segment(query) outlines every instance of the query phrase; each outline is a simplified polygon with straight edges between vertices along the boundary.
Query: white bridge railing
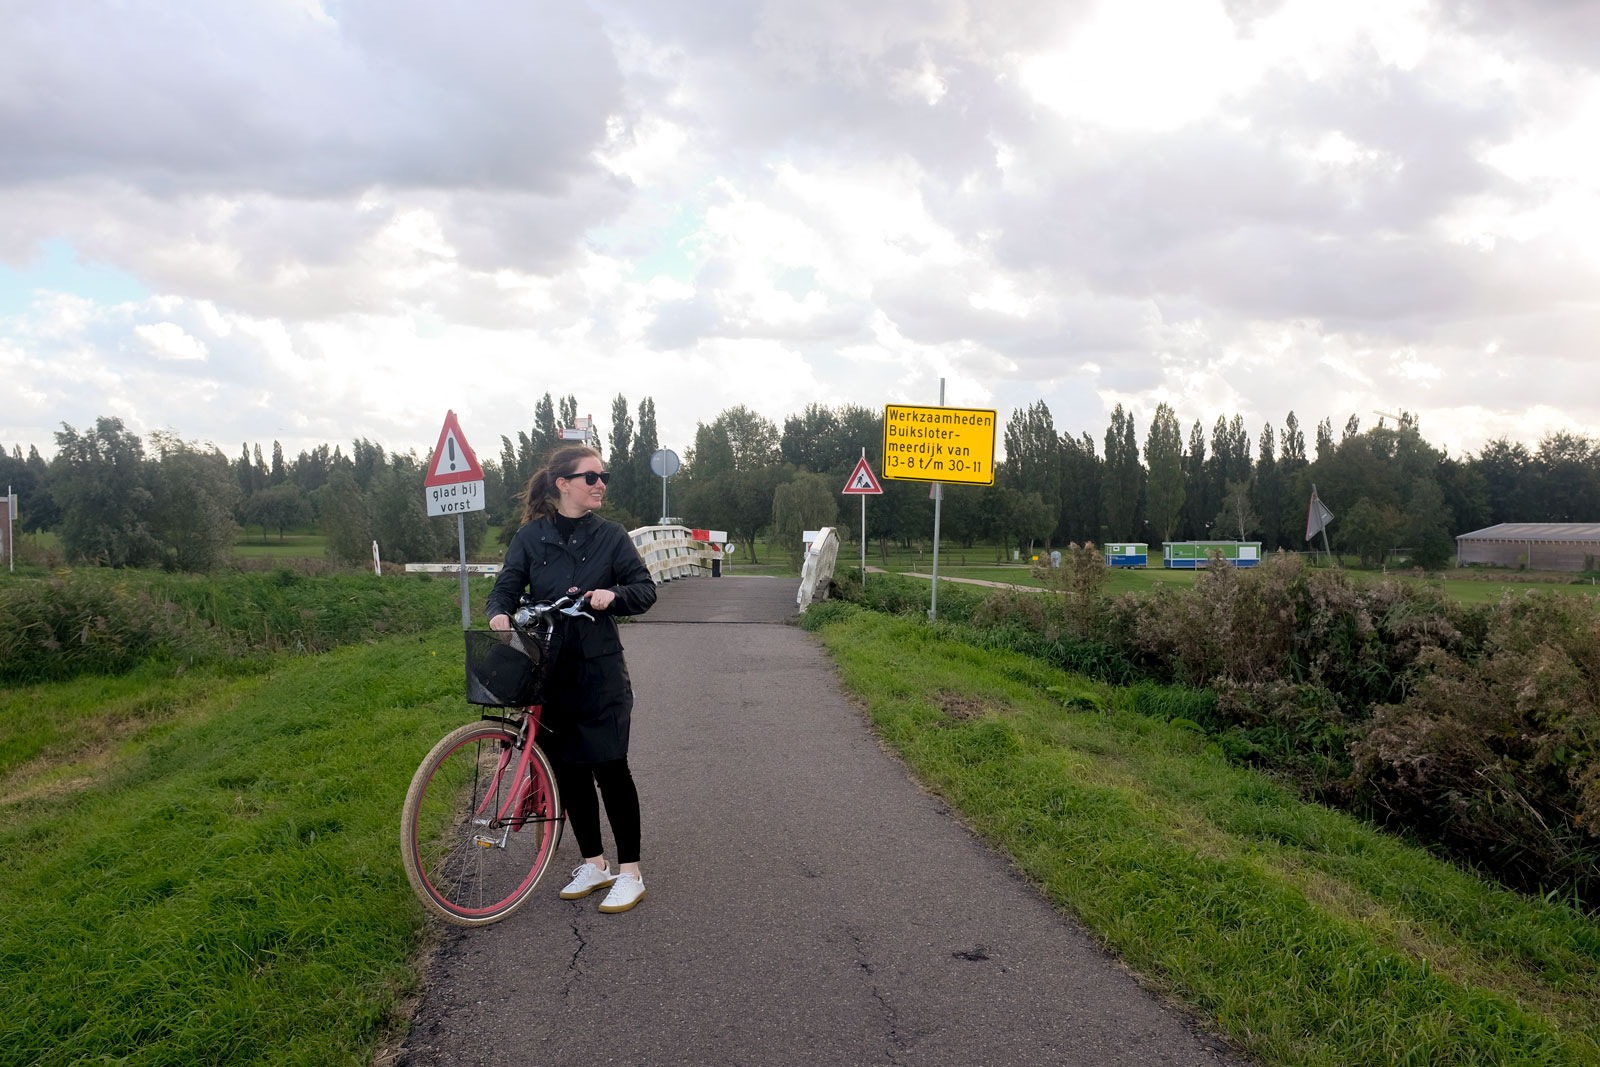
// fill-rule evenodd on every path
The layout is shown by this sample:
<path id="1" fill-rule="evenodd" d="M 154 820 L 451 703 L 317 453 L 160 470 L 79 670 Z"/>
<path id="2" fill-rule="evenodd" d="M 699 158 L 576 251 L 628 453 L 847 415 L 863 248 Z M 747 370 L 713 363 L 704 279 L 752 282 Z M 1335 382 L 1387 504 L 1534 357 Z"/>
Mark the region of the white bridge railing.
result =
<path id="1" fill-rule="evenodd" d="M 802 614 L 814 601 L 826 599 L 835 568 L 839 546 L 839 538 L 834 528 L 825 527 L 814 534 L 807 532 L 807 549 L 802 567 L 800 584 L 797 593 L 797 605 Z"/>
<path id="2" fill-rule="evenodd" d="M 679 578 L 711 575 L 713 562 L 724 559 L 722 545 L 726 536 L 719 531 L 710 531 L 718 540 L 696 540 L 690 528 L 679 525 L 641 527 L 629 533 L 656 584 Z"/>
<path id="3" fill-rule="evenodd" d="M 695 531 L 680 525 L 642 527 L 628 532 L 653 580 L 658 584 L 683 577 L 710 576 L 714 562 L 726 559 L 723 550 L 726 534 L 721 531 Z M 459 574 L 460 563 L 407 563 L 404 569 L 409 573 Z M 495 577 L 502 566 L 497 563 L 473 563 L 466 566 L 469 576 Z M 701 540 L 694 536 L 696 532 L 713 536 L 717 540 Z"/>

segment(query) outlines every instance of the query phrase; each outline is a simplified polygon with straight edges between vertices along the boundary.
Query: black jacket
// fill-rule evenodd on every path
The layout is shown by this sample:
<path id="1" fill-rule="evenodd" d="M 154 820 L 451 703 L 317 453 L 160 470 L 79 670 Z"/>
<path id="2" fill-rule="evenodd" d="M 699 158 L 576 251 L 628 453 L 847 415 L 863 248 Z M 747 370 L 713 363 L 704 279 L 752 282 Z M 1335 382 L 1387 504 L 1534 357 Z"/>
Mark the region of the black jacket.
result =
<path id="1" fill-rule="evenodd" d="M 610 607 L 591 622 L 581 619 L 561 620 L 550 653 L 558 666 L 546 688 L 544 712 L 538 742 L 554 760 L 571 763 L 596 763 L 626 757 L 633 697 L 615 616 L 641 614 L 654 604 L 657 595 L 654 583 L 625 527 L 590 513 L 579 520 L 570 540 L 564 541 L 549 517 L 525 524 L 515 535 L 487 602 L 486 617 L 514 613 L 524 591 L 542 601 L 604 588 L 616 595 Z"/>

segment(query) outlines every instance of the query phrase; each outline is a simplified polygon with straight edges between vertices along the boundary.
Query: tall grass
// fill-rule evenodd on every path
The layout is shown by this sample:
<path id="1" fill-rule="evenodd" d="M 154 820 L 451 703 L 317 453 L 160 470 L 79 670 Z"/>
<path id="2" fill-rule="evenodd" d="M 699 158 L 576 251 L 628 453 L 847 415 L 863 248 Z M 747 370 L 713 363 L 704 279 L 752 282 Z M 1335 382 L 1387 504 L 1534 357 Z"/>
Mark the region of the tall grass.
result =
<path id="1" fill-rule="evenodd" d="M 456 594 L 454 583 L 345 573 L 310 578 L 283 567 L 269 571 L 198 577 L 139 571 L 69 570 L 45 579 L 12 581 L 0 586 L 0 684 L 66 679 L 85 673 L 115 674 L 152 658 L 180 667 L 284 650 L 315 652 L 370 635 L 421 630 L 449 619 Z"/>

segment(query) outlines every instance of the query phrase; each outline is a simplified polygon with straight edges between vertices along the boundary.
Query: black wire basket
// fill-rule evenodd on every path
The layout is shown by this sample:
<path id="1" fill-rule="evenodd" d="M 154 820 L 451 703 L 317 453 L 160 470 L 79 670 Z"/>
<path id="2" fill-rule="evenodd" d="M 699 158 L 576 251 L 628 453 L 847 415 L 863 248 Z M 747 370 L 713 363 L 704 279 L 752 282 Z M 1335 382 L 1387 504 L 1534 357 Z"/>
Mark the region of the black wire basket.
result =
<path id="1" fill-rule="evenodd" d="M 466 700 L 472 704 L 491 707 L 520 707 L 541 703 L 542 697 L 546 648 L 538 638 L 514 631 L 467 630 L 465 634 L 466 662 Z"/>

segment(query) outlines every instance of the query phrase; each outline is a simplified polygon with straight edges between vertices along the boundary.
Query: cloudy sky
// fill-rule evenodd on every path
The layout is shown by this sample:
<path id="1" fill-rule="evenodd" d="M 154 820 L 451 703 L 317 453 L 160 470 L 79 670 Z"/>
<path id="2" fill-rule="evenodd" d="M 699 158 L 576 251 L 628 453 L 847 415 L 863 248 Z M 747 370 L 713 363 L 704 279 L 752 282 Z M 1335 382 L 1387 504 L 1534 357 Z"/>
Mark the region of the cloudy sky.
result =
<path id="1" fill-rule="evenodd" d="M 1001 410 L 1046 399 L 1059 429 L 1102 435 L 1112 405 L 1131 405 L 1142 431 L 1162 400 L 1187 424 L 1241 412 L 1254 430 L 1294 409 L 1303 424 L 1403 409 L 1420 413 L 1424 435 L 1460 454 L 1502 434 L 1531 443 L 1556 428 L 1600 428 L 1600 5 L 1586 0 L 1284 0 L 487 0 L 450 4 L 417 0 L 0 0 L 0 443 L 53 447 L 53 431 L 114 414 L 139 433 L 168 428 L 236 453 L 242 440 L 297 449 L 364 436 L 401 450 L 430 448 L 449 407 L 481 453 L 530 422 L 538 395 L 571 393 L 606 424 L 613 396 L 655 397 L 664 444 L 680 448 L 724 407 L 744 403 L 777 421 L 809 403 L 937 402 Z"/>

